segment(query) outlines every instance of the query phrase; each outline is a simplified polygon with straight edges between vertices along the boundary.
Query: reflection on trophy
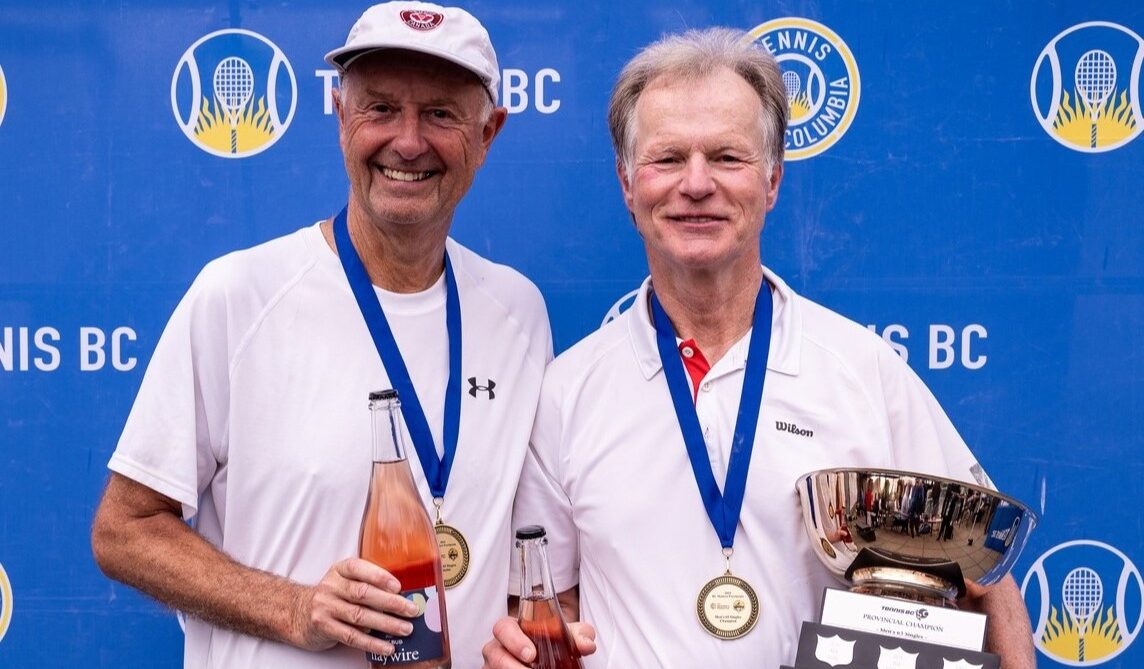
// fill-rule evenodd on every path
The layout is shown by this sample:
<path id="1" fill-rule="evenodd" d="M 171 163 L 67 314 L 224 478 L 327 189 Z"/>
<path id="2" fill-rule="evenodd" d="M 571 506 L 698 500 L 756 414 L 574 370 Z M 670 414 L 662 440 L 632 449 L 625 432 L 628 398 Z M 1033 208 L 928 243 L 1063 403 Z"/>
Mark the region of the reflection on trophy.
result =
<path id="1" fill-rule="evenodd" d="M 997 667 L 997 656 L 982 652 L 986 620 L 982 614 L 958 610 L 957 600 L 965 595 L 967 581 L 982 586 L 992 586 L 1011 570 L 1038 519 L 1035 513 L 1016 500 L 975 484 L 909 472 L 858 468 L 824 470 L 805 474 L 796 483 L 806 528 L 818 559 L 850 589 L 826 589 L 820 623 L 804 623 L 795 666 L 799 669 L 826 667 L 903 667 L 943 669 L 952 666 Z"/>

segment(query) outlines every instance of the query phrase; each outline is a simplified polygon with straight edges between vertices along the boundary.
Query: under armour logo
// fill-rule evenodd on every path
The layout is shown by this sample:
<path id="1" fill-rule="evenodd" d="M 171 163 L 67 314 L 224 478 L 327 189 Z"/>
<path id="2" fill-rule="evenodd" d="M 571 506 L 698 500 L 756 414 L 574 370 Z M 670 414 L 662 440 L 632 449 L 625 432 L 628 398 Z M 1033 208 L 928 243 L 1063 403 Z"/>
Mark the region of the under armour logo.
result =
<path id="1" fill-rule="evenodd" d="M 473 398 L 477 397 L 478 390 L 488 393 L 488 399 L 495 399 L 494 389 L 496 386 L 496 382 L 490 378 L 487 382 L 487 385 L 478 385 L 476 377 L 470 377 L 468 380 L 470 387 L 468 392 Z"/>

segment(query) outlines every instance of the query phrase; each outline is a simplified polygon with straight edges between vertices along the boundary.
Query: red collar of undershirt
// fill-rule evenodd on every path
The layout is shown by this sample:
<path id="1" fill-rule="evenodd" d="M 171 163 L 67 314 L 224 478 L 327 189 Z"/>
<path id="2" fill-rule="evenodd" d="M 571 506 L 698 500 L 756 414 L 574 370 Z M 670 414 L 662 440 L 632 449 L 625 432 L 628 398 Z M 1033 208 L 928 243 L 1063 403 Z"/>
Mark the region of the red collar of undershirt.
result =
<path id="1" fill-rule="evenodd" d="M 693 391 L 693 400 L 697 401 L 697 396 L 700 385 L 704 377 L 711 370 L 711 365 L 697 345 L 694 339 L 688 339 L 680 343 L 678 347 L 684 366 L 692 383 Z"/>

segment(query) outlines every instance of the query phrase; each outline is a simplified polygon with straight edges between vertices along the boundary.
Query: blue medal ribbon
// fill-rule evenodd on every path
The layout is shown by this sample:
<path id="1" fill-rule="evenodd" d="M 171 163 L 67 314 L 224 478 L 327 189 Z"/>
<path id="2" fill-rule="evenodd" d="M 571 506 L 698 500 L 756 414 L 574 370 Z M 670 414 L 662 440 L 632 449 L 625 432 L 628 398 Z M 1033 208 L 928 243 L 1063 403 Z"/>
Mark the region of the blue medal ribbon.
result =
<path id="1" fill-rule="evenodd" d="M 722 495 L 716 483 L 686 374 L 677 346 L 675 333 L 667 315 L 653 291 L 651 301 L 658 350 L 695 479 L 708 516 L 725 550 L 732 548 L 740 516 L 758 421 L 769 352 L 773 305 L 770 291 L 765 279 L 756 298 L 744 379 Z"/>
<path id="2" fill-rule="evenodd" d="M 458 441 L 460 412 L 461 316 L 457 286 L 449 256 L 445 253 L 446 312 L 449 370 L 444 403 L 443 458 L 438 458 L 429 426 L 406 365 L 364 265 L 349 237 L 346 207 L 334 219 L 334 236 L 339 258 L 361 313 L 392 385 L 397 390 L 411 438 L 432 494 L 436 499 L 444 497 Z"/>

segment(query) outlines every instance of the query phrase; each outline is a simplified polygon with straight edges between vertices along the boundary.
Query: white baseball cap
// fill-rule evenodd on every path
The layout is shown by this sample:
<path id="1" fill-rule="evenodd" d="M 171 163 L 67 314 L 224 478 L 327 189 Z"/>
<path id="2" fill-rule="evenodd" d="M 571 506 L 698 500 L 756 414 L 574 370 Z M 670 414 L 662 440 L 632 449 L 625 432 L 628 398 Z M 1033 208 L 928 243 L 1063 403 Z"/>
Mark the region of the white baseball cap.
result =
<path id="1" fill-rule="evenodd" d="M 487 32 L 477 19 L 463 9 L 415 1 L 395 1 L 375 5 L 367 9 L 352 27 L 344 45 L 327 53 L 324 60 L 343 74 L 357 58 L 371 51 L 382 49 L 402 49 L 424 53 L 450 61 L 476 74 L 487 89 L 494 103 L 498 100 L 500 76 L 496 55 Z"/>

